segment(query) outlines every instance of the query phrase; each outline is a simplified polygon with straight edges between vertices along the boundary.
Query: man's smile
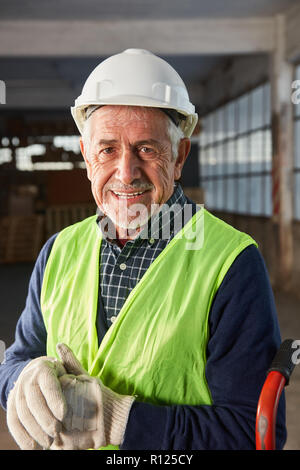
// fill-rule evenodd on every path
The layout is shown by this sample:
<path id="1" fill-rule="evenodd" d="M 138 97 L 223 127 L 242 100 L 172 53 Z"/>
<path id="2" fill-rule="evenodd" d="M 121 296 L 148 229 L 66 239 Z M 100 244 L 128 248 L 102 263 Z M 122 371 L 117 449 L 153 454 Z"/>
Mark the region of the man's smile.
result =
<path id="1" fill-rule="evenodd" d="M 114 197 L 115 197 L 119 200 L 132 200 L 132 202 L 138 200 L 140 200 L 145 193 L 149 192 L 149 190 L 145 190 L 137 192 L 125 192 L 121 191 L 111 190 L 112 193 Z"/>

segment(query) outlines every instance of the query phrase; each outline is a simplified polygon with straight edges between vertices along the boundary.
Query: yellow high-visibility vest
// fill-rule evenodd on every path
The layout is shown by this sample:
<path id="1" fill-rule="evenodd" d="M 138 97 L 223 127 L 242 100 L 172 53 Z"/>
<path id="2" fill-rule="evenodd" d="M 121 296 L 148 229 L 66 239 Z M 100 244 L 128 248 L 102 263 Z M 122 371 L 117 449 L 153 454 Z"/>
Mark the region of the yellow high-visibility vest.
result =
<path id="1" fill-rule="evenodd" d="M 61 341 L 69 346 L 89 374 L 100 378 L 105 385 L 120 394 L 137 396 L 138 401 L 159 405 L 185 404 L 190 405 L 213 404 L 205 375 L 206 349 L 209 336 L 208 321 L 211 304 L 225 275 L 235 259 L 249 244 L 257 244 L 250 236 L 233 228 L 202 208 L 191 218 L 153 262 L 136 286 L 131 291 L 115 321 L 110 327 L 99 346 L 97 337 L 96 320 L 99 290 L 99 258 L 102 235 L 96 221 L 97 216 L 90 217 L 61 231 L 54 243 L 44 273 L 41 296 L 41 308 L 47 332 L 47 355 L 56 356 L 56 344 Z M 191 249 L 193 237 L 201 241 Z"/>

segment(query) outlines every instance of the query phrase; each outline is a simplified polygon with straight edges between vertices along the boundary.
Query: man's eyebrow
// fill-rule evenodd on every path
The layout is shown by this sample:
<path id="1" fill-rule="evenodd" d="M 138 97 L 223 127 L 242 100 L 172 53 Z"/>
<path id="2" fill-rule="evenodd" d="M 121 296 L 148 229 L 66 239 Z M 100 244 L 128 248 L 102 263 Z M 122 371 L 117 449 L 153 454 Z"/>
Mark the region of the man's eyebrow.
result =
<path id="1" fill-rule="evenodd" d="M 117 143 L 117 140 L 115 139 L 102 139 L 98 141 L 98 145 L 108 145 Z"/>
<path id="2" fill-rule="evenodd" d="M 142 139 L 144 140 L 137 141 L 133 144 L 136 146 L 139 146 L 147 144 L 154 145 L 160 145 L 160 142 L 154 139 Z"/>
<path id="3" fill-rule="evenodd" d="M 151 139 L 144 139 L 134 142 L 133 146 L 139 146 L 148 144 L 153 145 L 160 145 L 160 142 L 157 140 L 153 139 L 149 138 Z M 101 139 L 98 141 L 98 145 L 109 145 L 118 143 L 118 140 L 116 139 Z"/>

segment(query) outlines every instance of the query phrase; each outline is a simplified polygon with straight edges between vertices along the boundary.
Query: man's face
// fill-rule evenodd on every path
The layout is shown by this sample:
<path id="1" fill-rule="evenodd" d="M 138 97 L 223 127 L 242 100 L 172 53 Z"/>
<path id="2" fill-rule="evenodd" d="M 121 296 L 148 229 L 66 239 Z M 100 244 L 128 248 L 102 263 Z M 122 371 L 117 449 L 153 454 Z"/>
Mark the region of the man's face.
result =
<path id="1" fill-rule="evenodd" d="M 151 206 L 164 204 L 173 193 L 174 180 L 179 179 L 184 162 L 190 148 L 190 143 L 188 139 L 181 140 L 177 160 L 173 160 L 171 143 L 167 129 L 167 118 L 164 113 L 157 109 L 128 106 L 109 106 L 102 107 L 94 112 L 89 119 L 87 132 L 88 136 L 81 140 L 81 148 L 87 167 L 88 176 L 91 182 L 93 195 L 98 207 L 112 220 L 117 230 L 131 228 L 136 225 L 142 226 L 151 215 Z M 136 208 L 143 208 L 142 213 L 137 212 Z"/>

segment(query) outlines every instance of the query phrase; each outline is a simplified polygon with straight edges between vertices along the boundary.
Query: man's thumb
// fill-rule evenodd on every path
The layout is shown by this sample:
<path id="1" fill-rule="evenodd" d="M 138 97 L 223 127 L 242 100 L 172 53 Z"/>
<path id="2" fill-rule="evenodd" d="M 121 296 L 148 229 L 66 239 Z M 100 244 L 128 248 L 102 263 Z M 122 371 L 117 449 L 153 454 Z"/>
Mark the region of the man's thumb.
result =
<path id="1" fill-rule="evenodd" d="M 59 355 L 60 359 L 68 374 L 79 375 L 83 374 L 87 374 L 87 373 L 73 353 L 72 351 L 66 344 L 62 343 L 58 343 L 56 346 L 56 350 L 58 355 Z"/>

